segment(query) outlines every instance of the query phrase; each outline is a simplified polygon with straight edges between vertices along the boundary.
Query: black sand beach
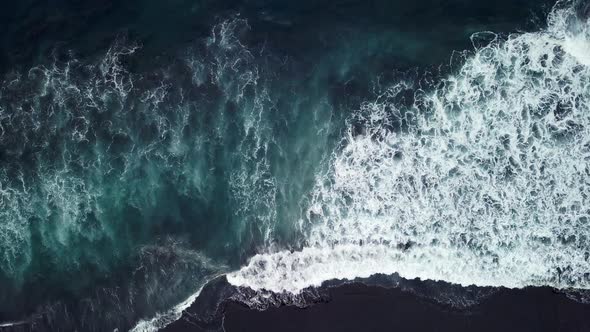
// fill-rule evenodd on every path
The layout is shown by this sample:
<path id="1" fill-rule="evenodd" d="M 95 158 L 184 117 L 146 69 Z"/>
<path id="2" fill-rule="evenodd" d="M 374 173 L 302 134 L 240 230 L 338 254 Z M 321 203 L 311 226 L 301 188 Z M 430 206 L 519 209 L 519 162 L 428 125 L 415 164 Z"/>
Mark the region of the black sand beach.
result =
<path id="1" fill-rule="evenodd" d="M 218 317 L 219 323 L 204 327 L 191 316 L 196 308 L 189 308 L 180 320 L 168 326 L 164 331 L 168 332 L 222 330 L 227 332 L 242 331 L 402 331 L 544 331 L 590 331 L 590 305 L 574 301 L 564 294 L 547 287 L 519 289 L 499 289 L 473 306 L 458 309 L 448 304 L 438 303 L 434 301 L 397 288 L 386 288 L 378 286 L 368 286 L 361 283 L 352 283 L 328 289 L 329 295 L 325 302 L 319 303 L 306 308 L 300 308 L 292 306 L 282 306 L 262 311 L 252 309 L 230 300 L 221 305 L 222 316 Z"/>
<path id="2" fill-rule="evenodd" d="M 590 292 L 567 291 L 571 287 L 590 291 L 590 0 L 52 0 L 5 1 L 0 11 L 0 331 L 154 332 L 169 322 L 168 331 L 590 331 Z M 178 322 L 179 304 L 203 287 L 202 292 Z M 494 285 L 517 288 L 462 287 L 457 285 Z M 257 293 L 247 287 L 277 291 Z"/>

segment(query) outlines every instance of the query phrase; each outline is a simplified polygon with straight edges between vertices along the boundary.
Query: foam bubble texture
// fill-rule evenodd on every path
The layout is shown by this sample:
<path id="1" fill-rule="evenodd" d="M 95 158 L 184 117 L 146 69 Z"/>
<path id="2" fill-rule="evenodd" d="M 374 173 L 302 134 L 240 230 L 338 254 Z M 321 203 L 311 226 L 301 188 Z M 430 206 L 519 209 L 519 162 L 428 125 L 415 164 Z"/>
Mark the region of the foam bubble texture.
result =
<path id="1" fill-rule="evenodd" d="M 389 89 L 373 102 L 368 102 L 355 114 L 341 149 L 333 156 L 331 172 L 319 178 L 307 219 L 301 223 L 307 231 L 306 245 L 299 251 L 286 251 L 257 255 L 242 269 L 227 276 L 231 284 L 279 292 L 286 291 L 296 293 L 309 286 L 316 286 L 329 279 L 352 279 L 378 273 L 399 273 L 402 277 L 442 280 L 463 285 L 520 287 L 547 285 L 559 288 L 590 288 L 590 167 L 590 69 L 585 49 L 590 43 L 590 23 L 577 17 L 574 10 L 561 5 L 550 13 L 547 28 L 539 32 L 518 34 L 500 38 L 470 54 L 457 72 L 428 89 L 413 88 L 411 83 L 401 83 Z M 414 97 L 410 107 L 399 103 L 399 93 L 413 89 Z"/>

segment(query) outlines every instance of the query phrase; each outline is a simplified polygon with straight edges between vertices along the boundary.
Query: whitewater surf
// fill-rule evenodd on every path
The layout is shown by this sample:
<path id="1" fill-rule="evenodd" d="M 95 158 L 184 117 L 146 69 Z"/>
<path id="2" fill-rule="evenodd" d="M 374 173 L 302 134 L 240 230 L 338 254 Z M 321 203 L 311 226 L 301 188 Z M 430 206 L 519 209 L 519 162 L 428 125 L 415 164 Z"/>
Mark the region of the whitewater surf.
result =
<path id="1" fill-rule="evenodd" d="M 172 9 L 157 1 L 146 1 L 145 6 L 112 3 L 65 6 L 52 15 L 19 4 L 3 23 L 7 32 L 0 36 L 0 56 L 0 285 L 0 328 L 102 331 L 107 330 L 158 331 L 179 318 L 207 287 L 225 279 L 231 286 L 218 295 L 259 309 L 280 304 L 308 305 L 309 298 L 322 298 L 320 286 L 339 280 L 359 280 L 381 275 L 446 283 L 453 289 L 551 287 L 580 302 L 586 301 L 590 282 L 590 21 L 586 2 L 562 1 L 547 9 L 541 22 L 533 22 L 524 1 L 500 5 L 455 3 L 439 10 L 426 4 L 379 1 L 374 7 L 354 2 L 341 6 L 303 2 L 290 5 L 242 0 L 231 4 L 180 4 Z M 83 37 L 80 41 L 63 29 L 71 21 Z M 525 15 L 534 29 L 516 29 Z M 161 15 L 167 7 L 173 19 Z"/>

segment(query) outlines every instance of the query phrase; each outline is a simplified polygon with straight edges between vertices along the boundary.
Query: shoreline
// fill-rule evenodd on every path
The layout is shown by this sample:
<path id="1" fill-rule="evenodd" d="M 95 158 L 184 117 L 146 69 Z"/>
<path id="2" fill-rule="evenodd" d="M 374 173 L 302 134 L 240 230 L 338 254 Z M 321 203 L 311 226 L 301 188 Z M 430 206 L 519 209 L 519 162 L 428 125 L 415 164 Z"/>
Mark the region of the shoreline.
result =
<path id="1" fill-rule="evenodd" d="M 449 330 L 454 331 L 590 331 L 590 304 L 575 301 L 563 292 L 549 287 L 530 287 L 519 289 L 480 287 L 462 287 L 439 282 L 400 279 L 396 277 L 376 276 L 361 282 L 333 282 L 319 288 L 317 297 L 308 302 L 308 306 L 300 307 L 275 301 L 264 310 L 251 308 L 230 296 L 225 299 L 215 299 L 215 294 L 222 296 L 241 291 L 227 283 L 224 277 L 219 278 L 206 286 L 195 302 L 182 313 L 182 317 L 161 330 L 166 332 L 235 331 L 386 331 L 402 330 L 425 331 Z M 454 294 L 461 298 L 475 294 L 476 302 L 453 303 L 451 298 L 446 303 L 440 299 Z M 389 285 L 384 285 L 383 280 L 395 281 Z"/>

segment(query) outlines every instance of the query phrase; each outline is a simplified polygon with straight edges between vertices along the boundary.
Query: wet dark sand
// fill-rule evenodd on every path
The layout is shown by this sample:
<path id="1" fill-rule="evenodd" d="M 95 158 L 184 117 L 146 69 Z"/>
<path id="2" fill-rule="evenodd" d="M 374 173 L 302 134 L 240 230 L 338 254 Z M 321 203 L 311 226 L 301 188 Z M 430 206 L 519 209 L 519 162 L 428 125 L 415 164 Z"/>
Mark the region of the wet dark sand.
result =
<path id="1" fill-rule="evenodd" d="M 397 288 L 389 289 L 356 283 L 328 289 L 329 299 L 324 303 L 318 303 L 307 308 L 284 306 L 263 311 L 252 310 L 241 304 L 231 301 L 225 302 L 221 307 L 222 314 L 218 319 L 224 322 L 209 326 L 209 329 L 231 332 L 236 331 L 282 331 L 364 331 L 471 331 L 536 331 L 590 331 L 590 304 L 584 304 L 574 301 L 550 288 L 532 288 L 513 290 L 501 289 L 483 300 L 478 304 L 465 309 L 457 309 L 447 304 L 442 304 Z M 168 326 L 165 330 L 170 332 L 189 331 L 207 331 L 190 317 L 192 307 L 187 310 L 182 319 Z"/>

